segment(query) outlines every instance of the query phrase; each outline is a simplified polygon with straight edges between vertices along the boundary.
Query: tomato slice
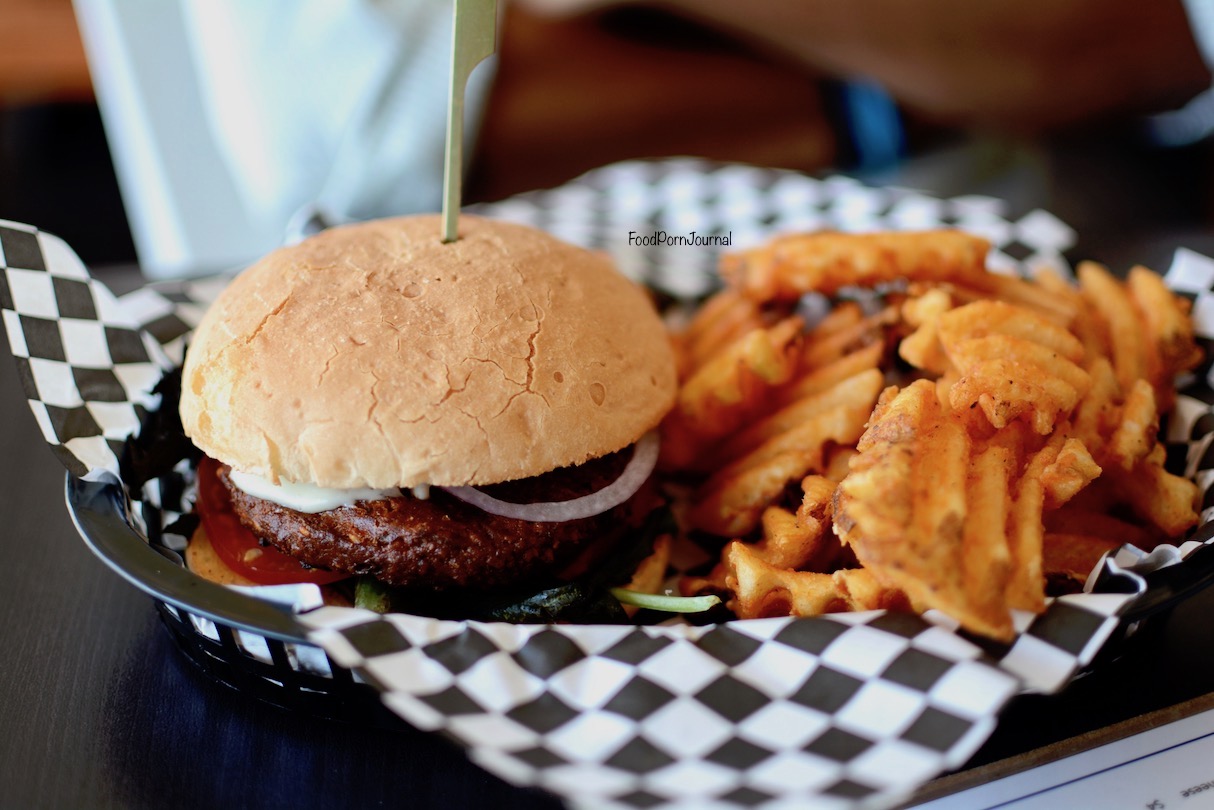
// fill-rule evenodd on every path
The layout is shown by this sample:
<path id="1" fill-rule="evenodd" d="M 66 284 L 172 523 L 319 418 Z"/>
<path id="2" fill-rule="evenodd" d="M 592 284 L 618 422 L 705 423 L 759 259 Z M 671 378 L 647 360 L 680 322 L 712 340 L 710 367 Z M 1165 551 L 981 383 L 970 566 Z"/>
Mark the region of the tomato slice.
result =
<path id="1" fill-rule="evenodd" d="M 261 546 L 253 533 L 242 524 L 232 509 L 229 493 L 219 480 L 217 474 L 220 464 L 209 457 L 203 457 L 198 466 L 198 496 L 197 509 L 206 532 L 217 555 L 233 570 L 255 582 L 266 585 L 301 583 L 327 584 L 347 578 L 350 574 L 305 567 L 302 563 L 270 546 Z"/>

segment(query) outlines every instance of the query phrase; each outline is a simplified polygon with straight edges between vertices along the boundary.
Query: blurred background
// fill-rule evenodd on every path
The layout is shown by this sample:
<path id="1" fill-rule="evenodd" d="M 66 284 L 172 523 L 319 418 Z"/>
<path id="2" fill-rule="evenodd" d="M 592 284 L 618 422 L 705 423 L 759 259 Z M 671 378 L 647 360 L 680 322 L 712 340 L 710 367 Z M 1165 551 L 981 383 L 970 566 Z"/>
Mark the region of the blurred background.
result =
<path id="1" fill-rule="evenodd" d="M 1179 245 L 1214 255 L 1214 173 L 1209 65 L 1214 51 L 1214 2 L 1171 0 L 667 0 L 650 4 L 570 0 L 502 0 L 498 57 L 479 71 L 471 91 L 466 203 L 558 184 L 600 164 L 624 159 L 686 155 L 857 177 L 941 195 L 986 194 L 1007 200 L 1009 218 L 1044 207 L 1077 230 L 1073 259 L 1094 258 L 1123 273 L 1135 261 L 1164 270 Z M 279 244 L 294 213 L 318 202 L 345 218 L 438 209 L 451 0 L 75 0 L 0 0 L 0 215 L 58 234 L 108 283 L 137 284 L 136 261 L 148 274 L 201 273 L 247 260 Z M 7 749 L 0 750 L 0 783 L 11 806 L 221 806 L 291 800 L 304 806 L 374 806 L 409 795 L 420 806 L 536 806 L 536 794 L 514 793 L 432 738 L 332 725 L 273 710 L 197 675 L 172 649 L 144 595 L 110 572 L 81 545 L 62 507 L 63 470 L 34 430 L 15 365 L 0 359 L 0 455 L 12 460 L 0 500 L 11 575 L 0 598 L 0 649 L 5 649 Z M 1074 735 L 1209 691 L 1213 668 L 1209 591 L 1138 639 L 1138 649 L 1078 682 L 1065 701 L 1029 697 L 1009 713 L 985 751 L 987 761 L 1024 750 L 1026 740 Z"/>
<path id="2" fill-rule="evenodd" d="M 0 217 L 38 225 L 63 236 L 91 262 L 106 263 L 134 260 L 134 248 L 96 105 L 85 55 L 70 0 L 0 0 Z"/>
<path id="3" fill-rule="evenodd" d="M 1172 244 L 1205 245 L 1212 220 L 1210 131 L 1214 118 L 1200 23 L 1179 0 L 1032 0 L 975 4 L 953 0 L 872 3 L 678 0 L 647 4 L 575 0 L 500 0 L 499 55 L 478 70 L 470 87 L 466 204 L 560 183 L 596 166 L 621 159 L 690 155 L 821 173 L 840 172 L 944 195 L 987 193 L 1009 200 L 1013 213 L 1044 206 L 1078 229 L 1083 256 L 1116 258 L 1139 250 L 1143 262 L 1159 262 Z M 450 0 L 241 4 L 210 0 L 0 0 L 0 215 L 62 235 L 91 266 L 138 262 L 152 276 L 207 272 L 247 260 L 276 246 L 293 214 L 318 204 L 338 220 L 438 209 L 450 30 Z"/>

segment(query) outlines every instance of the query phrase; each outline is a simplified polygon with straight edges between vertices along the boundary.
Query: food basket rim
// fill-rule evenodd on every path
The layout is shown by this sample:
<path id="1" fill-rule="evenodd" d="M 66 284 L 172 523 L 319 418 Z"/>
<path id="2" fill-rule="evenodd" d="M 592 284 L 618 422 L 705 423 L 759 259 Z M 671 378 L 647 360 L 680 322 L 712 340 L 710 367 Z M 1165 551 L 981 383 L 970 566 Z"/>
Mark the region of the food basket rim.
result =
<path id="1" fill-rule="evenodd" d="M 155 547 L 132 523 L 125 488 L 118 482 L 89 482 L 67 473 L 65 483 L 66 505 L 79 534 L 93 553 L 122 577 L 157 600 L 218 623 L 280 641 L 308 644 L 307 631 L 289 606 L 241 593 L 207 580 L 188 570 L 172 551 Z M 1123 629 L 1166 611 L 1214 584 L 1214 544 L 1207 542 L 1214 534 L 1214 520 L 1204 521 L 1192 538 L 1204 544 L 1181 562 L 1145 574 L 1148 589 L 1121 618 Z"/>
<path id="2" fill-rule="evenodd" d="M 69 473 L 65 476 L 65 498 L 68 511 L 78 532 L 92 552 L 122 577 L 153 598 L 217 623 L 286 642 L 307 643 L 306 631 L 288 606 L 253 597 L 206 580 L 184 567 L 179 560 L 172 559 L 173 552 L 157 548 L 132 525 L 126 492 L 120 483 L 86 481 Z"/>

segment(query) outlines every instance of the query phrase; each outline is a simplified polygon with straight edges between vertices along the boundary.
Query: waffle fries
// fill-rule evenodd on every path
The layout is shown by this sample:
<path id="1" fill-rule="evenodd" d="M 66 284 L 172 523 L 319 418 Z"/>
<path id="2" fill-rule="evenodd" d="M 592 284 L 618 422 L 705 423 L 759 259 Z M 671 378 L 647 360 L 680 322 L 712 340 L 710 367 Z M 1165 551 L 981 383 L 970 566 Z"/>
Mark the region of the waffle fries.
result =
<path id="1" fill-rule="evenodd" d="M 1031 282 L 987 272 L 984 241 L 955 231 L 859 235 L 828 233 L 786 237 L 723 261 L 726 289 L 708 301 L 677 340 L 685 380 L 678 404 L 663 426 L 665 469 L 695 482 L 688 518 L 691 528 L 725 539 L 720 561 L 709 574 L 682 580 L 684 594 L 721 593 L 743 618 L 890 607 L 944 611 L 972 632 L 1003 641 L 1013 637 L 1013 610 L 1042 611 L 1048 590 L 1075 590 L 1102 553 L 1127 541 L 1145 548 L 1178 537 L 1198 522 L 1195 484 L 1164 469 L 1165 449 L 1157 440 L 1161 412 L 1174 402 L 1174 378 L 1200 361 L 1186 304 L 1148 270 L 1135 268 L 1124 283 L 1096 264 L 1080 265 L 1078 287 L 1048 272 Z M 796 306 L 805 294 L 832 294 L 869 287 L 868 305 L 839 299 L 822 321 L 805 331 Z"/>

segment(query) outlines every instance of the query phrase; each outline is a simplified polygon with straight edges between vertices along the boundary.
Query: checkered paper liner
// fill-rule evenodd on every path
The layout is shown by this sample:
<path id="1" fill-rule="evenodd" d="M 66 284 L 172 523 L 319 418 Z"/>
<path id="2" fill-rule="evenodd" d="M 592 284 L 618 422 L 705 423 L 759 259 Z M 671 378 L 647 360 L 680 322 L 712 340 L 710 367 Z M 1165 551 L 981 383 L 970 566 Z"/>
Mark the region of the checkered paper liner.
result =
<path id="1" fill-rule="evenodd" d="M 946 616 L 867 613 L 816 618 L 741 621 L 709 627 L 522 626 L 458 622 L 323 607 L 298 617 L 311 642 L 377 688 L 390 708 L 419 728 L 436 730 L 464 745 L 475 761 L 511 783 L 544 787 L 578 807 L 757 806 L 885 807 L 897 802 L 937 773 L 962 765 L 992 731 L 1000 707 L 1018 691 L 1056 692 L 1094 659 L 1148 585 L 1135 571 L 1176 562 L 1199 543 L 1139 559 L 1130 551 L 1108 562 L 1090 581 L 1095 592 L 1055 599 L 1041 617 L 1019 616 L 1020 635 L 1011 647 L 995 655 L 965 639 Z M 614 164 L 565 185 L 476 208 L 479 213 L 535 225 L 575 243 L 608 251 L 626 272 L 676 297 L 698 297 L 713 289 L 719 252 L 757 243 L 778 232 L 826 227 L 851 231 L 955 226 L 991 239 L 993 268 L 1025 274 L 1044 266 L 1069 273 L 1062 253 L 1074 242 L 1071 230 L 1044 211 L 1006 221 L 1000 202 L 987 198 L 934 199 L 907 190 L 870 188 L 845 178 L 818 180 L 787 172 L 682 160 Z M 89 275 L 62 241 L 24 225 L 0 222 L 0 308 L 30 405 L 48 442 L 73 474 L 98 481 L 117 478 L 122 446 L 159 402 L 151 390 L 164 371 L 180 363 L 188 333 L 225 281 L 213 279 L 147 287 L 117 300 Z M 1206 490 L 1214 476 L 1212 382 L 1207 364 L 1184 390 L 1166 436 L 1174 457 Z M 1214 261 L 1181 251 L 1166 279 L 1191 299 L 1209 358 L 1214 348 Z M 131 498 L 153 500 L 168 522 L 188 506 L 164 497 L 183 488 L 154 484 Z M 729 247 L 652 244 L 632 237 L 659 235 L 728 237 Z"/>

